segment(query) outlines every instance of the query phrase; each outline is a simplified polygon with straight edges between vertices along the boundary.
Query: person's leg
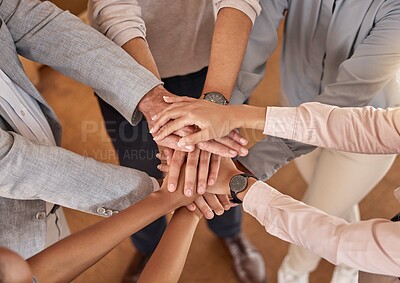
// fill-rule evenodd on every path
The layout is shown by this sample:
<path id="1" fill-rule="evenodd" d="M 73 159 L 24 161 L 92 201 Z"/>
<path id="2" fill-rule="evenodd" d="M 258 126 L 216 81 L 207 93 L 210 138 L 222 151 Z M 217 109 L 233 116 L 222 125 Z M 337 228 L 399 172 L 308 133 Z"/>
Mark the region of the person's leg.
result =
<path id="1" fill-rule="evenodd" d="M 384 176 L 391 166 L 395 158 L 395 155 L 366 155 L 350 153 L 321 149 L 319 157 L 315 159 L 315 165 L 308 163 L 303 163 L 301 158 L 295 164 L 300 168 L 305 168 L 312 165 L 315 169 L 313 174 L 308 174 L 306 178 L 311 177 L 308 181 L 308 187 L 303 199 L 305 203 L 318 208 L 329 214 L 341 217 L 346 217 L 348 221 L 359 221 L 359 214 L 357 204 L 365 197 Z M 316 268 L 319 262 L 320 258 L 307 250 L 291 245 L 288 253 L 280 269 L 280 282 L 306 282 L 303 275 L 307 275 Z M 293 281 L 289 281 L 290 277 L 295 278 L 294 275 L 303 280 L 296 279 Z M 291 274 L 286 279 L 282 276 L 284 273 Z"/>

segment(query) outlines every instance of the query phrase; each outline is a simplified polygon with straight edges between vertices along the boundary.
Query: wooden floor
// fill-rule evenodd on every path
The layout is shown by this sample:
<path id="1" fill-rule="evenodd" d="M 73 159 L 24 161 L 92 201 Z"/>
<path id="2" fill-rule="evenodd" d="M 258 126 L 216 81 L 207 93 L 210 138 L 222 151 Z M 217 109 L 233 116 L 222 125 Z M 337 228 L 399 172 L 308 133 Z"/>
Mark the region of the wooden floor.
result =
<path id="1" fill-rule="evenodd" d="M 95 158 L 102 162 L 117 163 L 117 159 L 110 142 L 105 132 L 97 102 L 90 88 L 65 77 L 49 68 L 42 68 L 41 73 L 41 81 L 39 85 L 39 89 L 55 110 L 60 119 L 64 129 L 63 142 L 64 147 L 74 152 Z M 227 251 L 220 242 L 208 229 L 203 220 L 199 226 L 184 269 L 180 282 L 236 282 L 231 266 L 231 262 Z M 367 197 L 361 202 L 361 210 L 363 219 L 375 217 L 384 217 L 388 218 L 396 213 L 399 207 L 393 197 L 393 191 L 400 183 L 400 178 L 398 171 L 400 160 L 396 160 L 394 165 L 387 175 Z M 101 261 L 73 282 L 80 283 L 109 283 L 120 282 L 122 275 L 135 251 L 127 239 Z M 252 242 L 261 250 L 265 258 L 268 275 L 268 282 L 272 283 L 276 282 L 276 272 L 289 246 L 282 241 L 267 234 L 258 223 L 248 215 L 244 215 L 243 229 Z M 279 105 L 279 80 L 278 53 L 269 61 L 269 71 L 264 81 L 254 94 L 250 104 L 263 105 Z M 295 166 L 292 162 L 280 170 L 269 182 L 278 189 L 296 198 L 301 198 L 306 186 Z M 72 231 L 76 231 L 100 220 L 100 218 L 79 212 L 68 210 L 67 215 Z M 320 265 L 316 271 L 312 273 L 310 282 L 315 283 L 329 282 L 332 271 L 332 265 L 322 260 Z M 253 141 L 260 137 L 259 133 L 250 135 Z"/>

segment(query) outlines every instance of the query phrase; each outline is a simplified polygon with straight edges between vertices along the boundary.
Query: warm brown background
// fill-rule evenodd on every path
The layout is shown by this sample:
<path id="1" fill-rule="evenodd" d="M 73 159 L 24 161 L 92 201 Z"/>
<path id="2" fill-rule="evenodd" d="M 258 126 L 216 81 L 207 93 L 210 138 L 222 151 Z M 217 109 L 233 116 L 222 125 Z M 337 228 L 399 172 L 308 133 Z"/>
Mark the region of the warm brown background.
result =
<path id="1" fill-rule="evenodd" d="M 90 88 L 65 77 L 47 67 L 40 70 L 41 79 L 38 88 L 54 108 L 61 121 L 64 130 L 63 147 L 80 154 L 88 155 L 103 162 L 117 163 L 113 149 L 104 129 L 97 102 Z M 228 253 L 221 243 L 207 228 L 205 221 L 202 221 L 195 236 L 180 282 L 236 282 Z M 388 174 L 378 185 L 375 190 L 364 199 L 361 205 L 362 218 L 366 219 L 376 217 L 382 217 L 389 218 L 398 211 L 399 206 L 394 199 L 392 191 L 400 184 L 400 178 L 398 171 L 400 160 L 398 160 Z M 118 283 L 135 251 L 129 240 L 126 240 L 100 262 L 73 282 L 77 283 Z M 244 215 L 243 229 L 255 245 L 261 250 L 265 257 L 269 283 L 276 283 L 276 272 L 287 250 L 288 245 L 282 241 L 265 233 L 262 227 L 248 215 Z M 279 105 L 279 52 L 269 62 L 269 68 L 266 78 L 255 92 L 251 100 L 251 104 L 263 106 L 272 105 Z M 279 171 L 269 182 L 281 191 L 300 199 L 306 187 L 293 162 Z M 72 230 L 77 231 L 99 220 L 101 218 L 74 211 L 68 209 L 67 214 Z M 320 283 L 329 282 L 332 269 L 332 265 L 323 260 L 318 269 L 311 276 L 310 283 Z M 83 121 L 93 121 L 99 125 L 99 130 L 94 134 L 87 135 L 88 139 L 84 142 Z M 67 8 L 78 13 L 84 7 L 83 2 L 78 0 L 72 1 L 54 0 L 62 6 L 68 2 Z"/>

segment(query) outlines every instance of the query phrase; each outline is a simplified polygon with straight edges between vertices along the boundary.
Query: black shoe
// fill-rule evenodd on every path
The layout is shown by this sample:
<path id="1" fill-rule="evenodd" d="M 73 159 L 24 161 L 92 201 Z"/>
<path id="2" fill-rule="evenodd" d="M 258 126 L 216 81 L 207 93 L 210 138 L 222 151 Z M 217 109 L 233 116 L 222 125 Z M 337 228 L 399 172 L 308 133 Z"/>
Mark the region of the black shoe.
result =
<path id="1" fill-rule="evenodd" d="M 143 252 L 137 252 L 133 258 L 123 278 L 123 283 L 136 283 L 138 280 L 140 276 L 151 256 L 151 254 L 141 253 Z"/>
<path id="2" fill-rule="evenodd" d="M 233 267 L 236 274 L 240 283 L 266 283 L 266 273 L 264 260 L 262 254 L 255 248 L 251 244 L 242 234 L 239 235 L 234 237 L 222 239 L 229 251 L 232 257 L 233 261 Z"/>

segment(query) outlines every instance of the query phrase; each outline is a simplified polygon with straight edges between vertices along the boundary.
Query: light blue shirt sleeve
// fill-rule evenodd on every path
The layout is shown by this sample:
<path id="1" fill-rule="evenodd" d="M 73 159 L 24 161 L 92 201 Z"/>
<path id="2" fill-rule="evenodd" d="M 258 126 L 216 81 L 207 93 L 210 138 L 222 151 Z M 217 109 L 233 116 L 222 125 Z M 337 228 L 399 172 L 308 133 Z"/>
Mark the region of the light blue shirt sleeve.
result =
<path id="1" fill-rule="evenodd" d="M 360 30 L 364 30 L 367 35 L 360 42 L 353 46 L 354 50 L 349 58 L 339 63 L 333 84 L 328 82 L 320 95 L 309 100 L 340 106 L 361 106 L 368 105 L 375 96 L 387 85 L 396 78 L 396 74 L 400 69 L 400 2 L 393 0 L 383 2 L 374 15 L 367 14 L 370 18 L 371 27 L 367 24 L 362 24 Z M 313 147 L 287 140 L 275 138 L 267 138 L 252 147 L 248 156 L 237 159 L 258 178 L 264 180 L 268 179 L 280 168 L 296 157 L 311 151 Z M 257 77 L 259 82 L 262 78 L 265 67 L 265 60 L 253 53 L 246 56 L 248 61 L 246 66 L 253 65 L 253 70 L 247 71 Z M 244 77 L 242 71 L 238 80 L 238 87 L 248 96 L 258 82 L 247 89 L 239 84 Z M 260 49 L 267 41 L 266 33 L 257 45 Z M 254 45 L 259 40 L 255 36 L 259 30 L 255 30 L 252 39 Z M 290 85 L 290 78 L 285 78 Z M 368 22 L 365 18 L 363 22 Z M 263 55 L 267 55 L 266 51 Z"/>

